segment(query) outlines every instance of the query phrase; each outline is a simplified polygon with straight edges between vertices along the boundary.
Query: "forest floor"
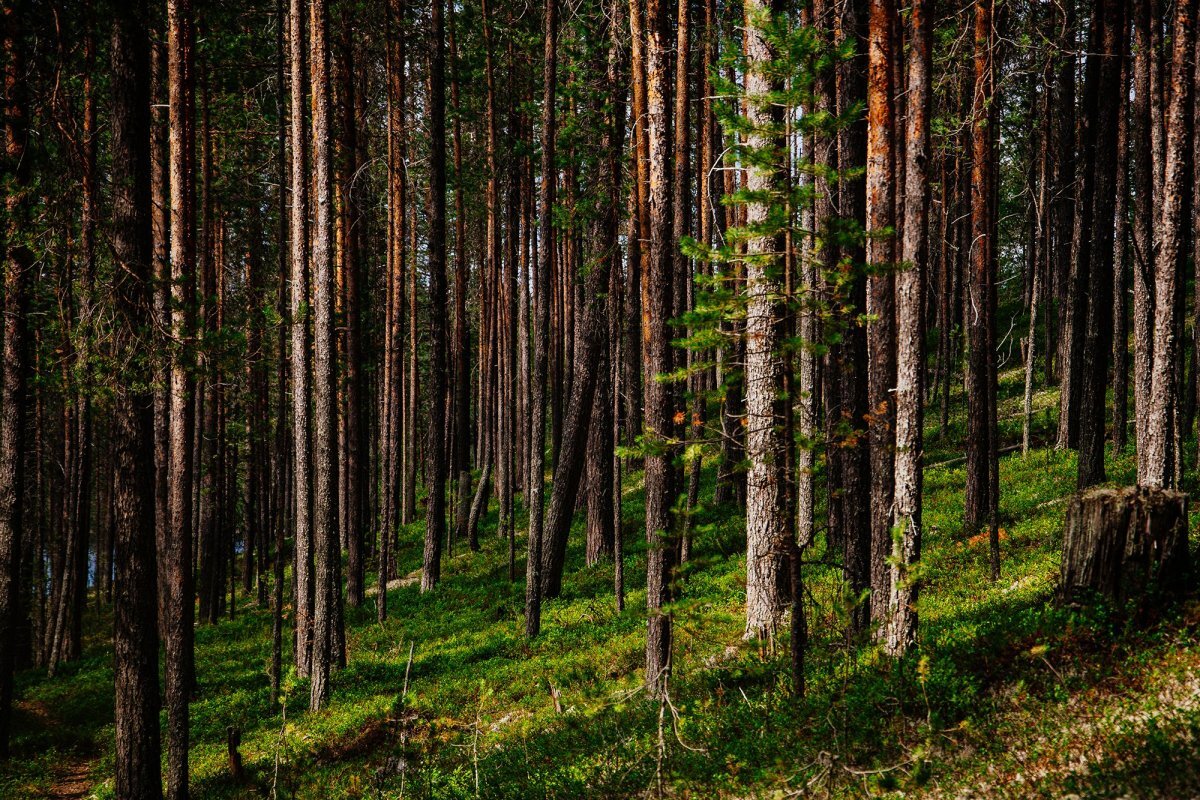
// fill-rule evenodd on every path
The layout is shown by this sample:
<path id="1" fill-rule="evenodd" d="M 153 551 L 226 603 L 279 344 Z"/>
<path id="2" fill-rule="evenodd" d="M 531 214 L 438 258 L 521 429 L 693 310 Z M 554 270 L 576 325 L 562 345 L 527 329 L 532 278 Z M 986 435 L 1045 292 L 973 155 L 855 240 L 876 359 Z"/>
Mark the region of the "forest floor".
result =
<path id="1" fill-rule="evenodd" d="M 896 663 L 866 645 L 845 643 L 846 597 L 823 541 L 807 553 L 810 641 L 807 696 L 796 700 L 789 691 L 786 647 L 743 641 L 744 522 L 725 508 L 702 507 L 693 519 L 694 557 L 681 572 L 675 606 L 674 675 L 668 702 L 653 701 L 641 689 L 645 610 L 641 486 L 632 480 L 625 488 L 627 609 L 614 609 L 611 563 L 584 566 L 580 536 L 574 536 L 563 596 L 544 606 L 543 635 L 531 644 L 523 638 L 523 583 L 508 580 L 507 544 L 495 538 L 495 514 L 485 521 L 481 553 L 454 550 L 437 591 L 425 597 L 411 581 L 389 591 L 390 621 L 378 625 L 372 595 L 360 609 L 347 608 L 348 667 L 335 674 L 331 706 L 318 714 L 307 713 L 307 686 L 291 677 L 285 685 L 286 715 L 269 705 L 270 612 L 240 599 L 237 619 L 197 628 L 196 657 L 201 693 L 192 708 L 192 794 L 198 798 L 388 798 L 861 797 L 1188 797 L 1200 793 L 1200 602 L 1194 596 L 1138 627 L 1122 626 L 1102 611 L 1061 609 L 1054 604 L 1064 505 L 1075 484 L 1075 457 L 1043 446 L 1001 459 L 1002 577 L 989 581 L 986 537 L 962 536 L 963 410 L 957 403 L 947 431 L 929 414 L 926 481 L 920 651 Z M 66 765 L 86 764 L 94 797 L 112 796 L 112 688 L 110 615 L 91 614 L 84 657 L 50 679 L 33 670 L 19 675 L 14 759 L 0 767 L 0 797 L 59 797 Z M 1021 376 L 1014 370 L 1001 376 L 1001 443 L 1020 442 Z M 235 786 L 228 774 L 225 735 L 229 725 L 240 727 L 248 783 Z M 420 567 L 421 525 L 405 530 L 398 557 L 402 576 Z M 1036 395 L 1036 433 L 1046 439 L 1057 404 L 1053 391 Z M 1132 454 L 1108 455 L 1113 483 L 1132 481 Z"/>

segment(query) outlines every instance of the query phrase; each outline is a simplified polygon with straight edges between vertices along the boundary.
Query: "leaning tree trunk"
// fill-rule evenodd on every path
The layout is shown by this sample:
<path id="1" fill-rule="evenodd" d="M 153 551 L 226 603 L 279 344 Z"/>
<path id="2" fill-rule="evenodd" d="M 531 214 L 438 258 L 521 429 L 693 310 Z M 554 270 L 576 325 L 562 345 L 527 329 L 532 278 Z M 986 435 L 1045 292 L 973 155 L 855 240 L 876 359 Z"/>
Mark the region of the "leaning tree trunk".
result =
<path id="1" fill-rule="evenodd" d="M 602 356 L 603 344 L 609 333 L 605 293 L 609 284 L 609 270 L 615 265 L 618 226 L 615 182 L 619 180 L 620 173 L 617 154 L 622 144 L 622 132 L 616 119 L 610 115 L 605 121 L 598 148 L 601 157 L 597 169 L 596 187 L 608 201 L 599 203 L 604 210 L 593 222 L 590 238 L 593 244 L 585 285 L 583 319 L 577 334 L 570 396 L 558 459 L 555 465 L 552 496 L 543 534 L 541 589 L 543 598 L 553 598 L 559 595 L 566 558 L 569 531 L 586 462 L 590 432 L 598 395 L 603 396 L 597 389 L 602 380 L 600 373 L 608 368 Z M 597 108 L 593 110 L 598 119 L 603 109 Z"/>
<path id="2" fill-rule="evenodd" d="M 1186 495 L 1177 491 L 1142 487 L 1126 487 L 1117 489 L 1095 489 L 1073 496 L 1067 510 L 1059 592 L 1060 598 L 1069 602 L 1084 599 L 1090 594 L 1101 596 L 1119 608 L 1140 603 L 1150 591 L 1178 591 L 1188 587 L 1190 576 Z"/>

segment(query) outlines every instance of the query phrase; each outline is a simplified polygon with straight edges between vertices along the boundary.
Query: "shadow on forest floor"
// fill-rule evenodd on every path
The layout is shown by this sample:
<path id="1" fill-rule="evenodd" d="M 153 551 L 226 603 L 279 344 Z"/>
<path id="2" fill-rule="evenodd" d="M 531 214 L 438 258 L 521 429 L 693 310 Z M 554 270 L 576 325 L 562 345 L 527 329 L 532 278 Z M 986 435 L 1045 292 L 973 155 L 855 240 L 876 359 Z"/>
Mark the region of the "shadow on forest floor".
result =
<path id="1" fill-rule="evenodd" d="M 377 624 L 373 596 L 360 608 L 346 608 L 348 667 L 333 676 L 333 703 L 319 714 L 307 713 L 307 684 L 288 674 L 283 684 L 287 718 L 269 704 L 270 614 L 241 600 L 238 618 L 196 629 L 200 695 L 192 707 L 194 795 L 203 798 L 256 797 L 273 789 L 279 798 L 526 798 L 627 797 L 660 791 L 666 796 L 770 797 L 774 792 L 843 797 L 903 790 L 909 796 L 1184 796 L 1200 791 L 1193 769 L 1200 718 L 1200 651 L 1195 643 L 1200 604 L 1184 603 L 1141 630 L 1116 627 L 1104 614 L 1060 609 L 1048 602 L 1057 576 L 1063 503 L 1075 484 L 1075 455 L 1042 448 L 1001 458 L 1002 572 L 998 582 L 988 580 L 986 541 L 961 531 L 963 467 L 955 462 L 926 469 L 920 649 L 897 663 L 845 635 L 849 606 L 839 578 L 838 556 L 820 539 L 807 555 L 808 695 L 798 700 L 788 692 L 787 644 L 742 640 L 744 581 L 741 516 L 711 503 L 712 470 L 692 522 L 694 559 L 679 572 L 675 605 L 674 676 L 668 703 L 653 702 L 641 689 L 645 617 L 642 497 L 635 473 L 624 487 L 627 605 L 619 614 L 613 604 L 611 563 L 584 565 L 580 522 L 574 532 L 563 596 L 545 605 L 542 637 L 531 643 L 523 638 L 523 581 L 508 582 L 507 542 L 497 538 L 494 508 L 483 521 L 480 553 L 458 552 L 446 560 L 443 584 L 425 596 L 411 580 L 389 590 L 389 621 Z M 99 797 L 111 796 L 112 687 L 107 613 L 91 613 L 85 657 L 52 680 L 30 671 L 18 679 L 23 708 L 48 708 L 56 725 L 18 715 L 14 760 L 0 770 L 0 795 L 35 797 L 53 787 L 55 763 L 91 757 Z M 936 413 L 929 418 L 927 463 L 953 460 L 966 415 L 956 400 L 946 436 L 938 436 Z M 1020 441 L 1020 375 L 1002 375 L 1000 417 L 1004 442 Z M 234 785 L 226 773 L 225 729 L 238 726 L 250 785 Z M 419 575 L 421 523 L 404 530 L 397 554 L 399 575 Z M 1035 397 L 1034 438 L 1047 441 L 1057 395 L 1042 391 Z M 1118 482 L 1132 479 L 1132 454 L 1109 454 L 1108 473 Z M 410 644 L 414 655 L 404 695 Z"/>

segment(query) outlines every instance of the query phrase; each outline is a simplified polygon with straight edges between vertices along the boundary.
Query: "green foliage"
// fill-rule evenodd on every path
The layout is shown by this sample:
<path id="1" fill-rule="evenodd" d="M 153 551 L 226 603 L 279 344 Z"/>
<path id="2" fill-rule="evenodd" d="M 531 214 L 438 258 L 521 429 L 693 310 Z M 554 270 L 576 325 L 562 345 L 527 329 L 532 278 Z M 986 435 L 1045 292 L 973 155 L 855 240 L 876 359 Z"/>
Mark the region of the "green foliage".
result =
<path id="1" fill-rule="evenodd" d="M 573 530 L 563 597 L 545 604 L 544 636 L 531 643 L 522 634 L 522 585 L 507 582 L 507 543 L 495 537 L 495 507 L 484 520 L 482 552 L 450 558 L 439 591 L 423 596 L 412 582 L 390 592 L 390 621 L 379 626 L 371 596 L 362 608 L 346 608 L 350 666 L 334 675 L 333 703 L 318 715 L 307 712 L 307 687 L 288 669 L 281 689 L 287 717 L 269 703 L 270 614 L 248 598 L 240 601 L 239 619 L 197 629 L 198 700 L 193 704 L 193 792 L 207 798 L 250 798 L 274 785 L 279 798 L 465 798 L 478 797 L 629 797 L 654 791 L 660 770 L 667 796 L 769 796 L 810 786 L 817 796 L 858 796 L 863 786 L 893 797 L 992 785 L 997 793 L 1022 773 L 1031 794 L 1100 794 L 1105 786 L 1145 786 L 1146 796 L 1188 796 L 1195 788 L 1188 777 L 1200 711 L 1176 699 L 1200 666 L 1195 607 L 1186 605 L 1141 630 L 1116 625 L 1101 609 L 1057 609 L 1050 601 L 1058 560 L 1063 491 L 1072 484 L 1075 457 L 1049 449 L 1001 460 L 1002 579 L 989 583 L 986 545 L 961 539 L 963 468 L 953 465 L 927 467 L 920 652 L 897 662 L 845 636 L 849 598 L 826 543 L 820 538 L 808 555 L 809 693 L 799 700 L 788 692 L 787 643 L 742 641 L 743 519 L 711 501 L 712 463 L 705 465 L 701 500 L 689 518 L 693 557 L 676 576 L 674 675 L 659 748 L 659 705 L 641 691 L 644 626 L 642 496 L 637 472 L 627 476 L 625 491 L 627 610 L 617 614 L 612 603 L 612 563 L 583 564 L 581 519 Z M 24 797 L 55 785 L 61 764 L 77 757 L 90 765 L 100 798 L 111 796 L 112 676 L 108 640 L 111 617 L 89 613 L 85 655 L 52 680 L 31 671 L 19 675 L 15 759 L 0 770 L 0 797 Z M 233 786 L 226 774 L 224 735 L 228 724 L 240 725 L 251 788 Z M 412 575 L 421 562 L 422 522 L 400 530 L 399 574 Z M 1019 402 L 1020 375 L 1002 374 L 1001 402 Z M 1093 771 L 1073 772 L 1067 756 L 1083 747 L 1092 755 Z M 1132 458 L 1110 457 L 1111 474 L 1128 479 Z M 401 701 L 410 643 L 414 653 L 407 696 Z M 1029 758 L 1045 764 L 1040 778 L 1029 771 Z"/>

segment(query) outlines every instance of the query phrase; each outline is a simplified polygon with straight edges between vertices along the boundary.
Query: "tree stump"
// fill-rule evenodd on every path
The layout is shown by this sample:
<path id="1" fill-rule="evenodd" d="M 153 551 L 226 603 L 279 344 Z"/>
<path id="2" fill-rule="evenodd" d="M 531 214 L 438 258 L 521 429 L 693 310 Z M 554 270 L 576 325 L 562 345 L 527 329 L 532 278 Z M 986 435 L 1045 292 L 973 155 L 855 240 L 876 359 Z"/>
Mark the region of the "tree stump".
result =
<path id="1" fill-rule="evenodd" d="M 1073 601 L 1090 593 L 1106 597 L 1116 608 L 1125 608 L 1131 601 L 1135 606 L 1151 590 L 1168 593 L 1184 591 L 1190 582 L 1191 571 L 1188 544 L 1187 495 L 1177 491 L 1139 487 L 1103 488 L 1089 490 L 1073 496 L 1067 508 L 1059 594 L 1061 600 Z"/>
<path id="2" fill-rule="evenodd" d="M 241 736 L 240 730 L 234 726 L 227 726 L 227 743 L 229 770 L 232 780 L 238 784 L 245 783 L 246 777 L 240 752 Z"/>

